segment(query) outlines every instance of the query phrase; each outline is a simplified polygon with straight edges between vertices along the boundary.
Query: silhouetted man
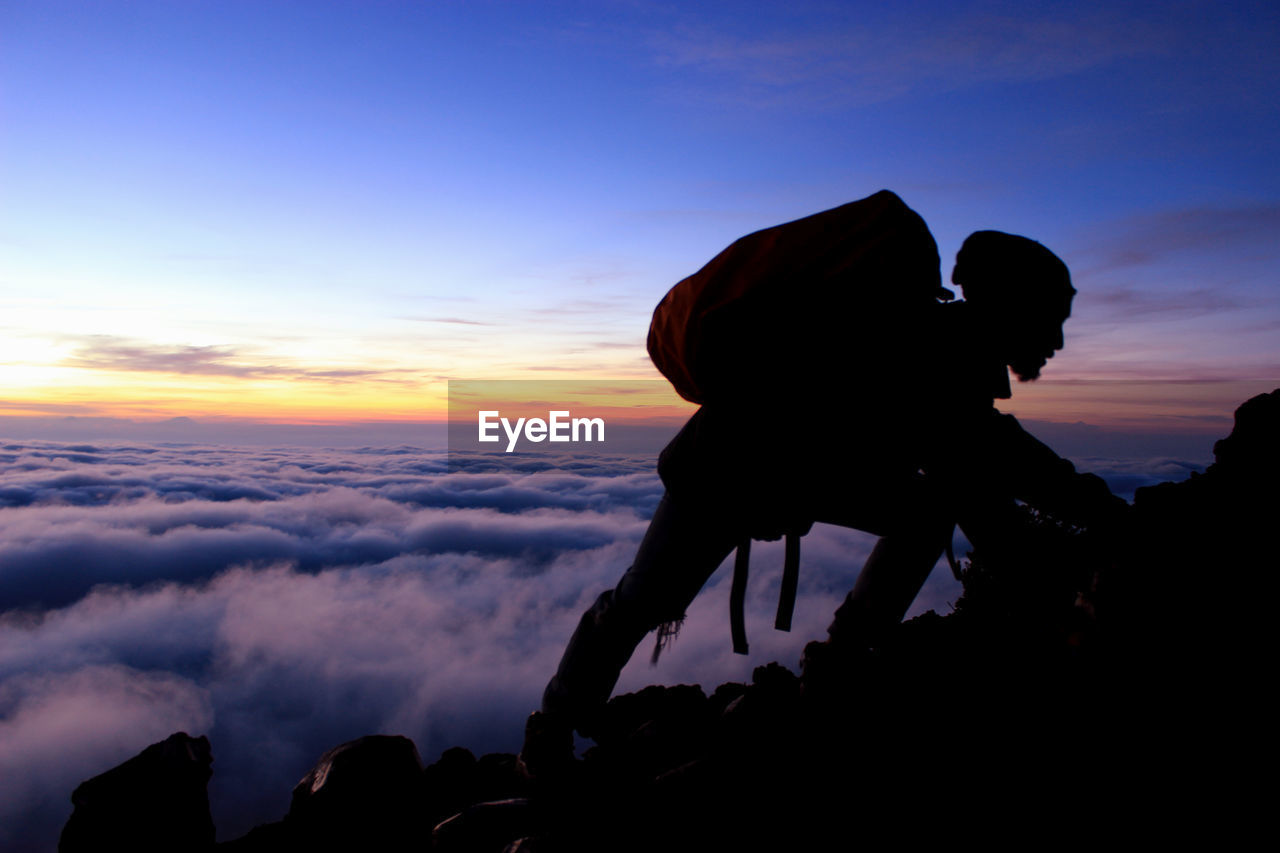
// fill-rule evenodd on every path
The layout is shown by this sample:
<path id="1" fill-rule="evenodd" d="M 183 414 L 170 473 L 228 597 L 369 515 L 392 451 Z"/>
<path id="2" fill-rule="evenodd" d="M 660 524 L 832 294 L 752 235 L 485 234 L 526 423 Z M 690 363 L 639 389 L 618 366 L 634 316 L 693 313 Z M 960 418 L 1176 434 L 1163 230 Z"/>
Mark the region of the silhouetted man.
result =
<path id="1" fill-rule="evenodd" d="M 1032 239 L 984 230 L 968 237 L 957 256 L 952 281 L 963 289 L 964 301 L 937 301 L 906 325 L 877 329 L 875 319 L 834 316 L 818 310 L 789 326 L 792 348 L 820 339 L 823 369 L 776 374 L 754 369 L 742 379 L 756 394 L 727 394 L 705 403 L 661 454 L 658 470 L 667 489 L 629 570 L 582 617 L 527 729 L 522 759 L 531 775 L 550 773 L 572 758 L 571 728 L 590 735 L 592 718 L 604 706 L 634 649 L 649 631 L 669 632 L 722 560 L 745 538 L 774 538 L 821 521 L 867 530 L 881 537 L 829 629 L 823 657 L 853 656 L 876 644 L 902 619 L 958 525 L 978 550 L 999 553 L 1019 499 L 1066 520 L 1088 525 L 1106 520 L 1126 507 L 1096 476 L 1081 474 L 992 404 L 1012 396 L 1006 366 L 1022 381 L 1032 381 L 1063 343 L 1062 328 L 1075 293 L 1066 266 L 1053 253 Z M 804 405 L 840 437 L 839 447 L 815 437 L 813 424 L 797 417 Z M 916 223 L 932 245 L 922 221 L 890 192 L 872 197 Z M 902 258 L 902 270 L 921 269 L 930 258 Z M 937 282 L 937 248 L 931 258 L 933 282 Z"/>

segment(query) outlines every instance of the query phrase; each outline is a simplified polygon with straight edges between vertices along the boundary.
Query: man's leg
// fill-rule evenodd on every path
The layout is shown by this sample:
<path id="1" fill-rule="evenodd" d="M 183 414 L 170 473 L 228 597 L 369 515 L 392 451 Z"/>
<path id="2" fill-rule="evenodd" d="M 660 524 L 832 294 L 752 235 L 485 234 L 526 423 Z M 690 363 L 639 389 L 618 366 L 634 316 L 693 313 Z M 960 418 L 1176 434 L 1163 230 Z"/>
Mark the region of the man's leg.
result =
<path id="1" fill-rule="evenodd" d="M 878 645 L 904 617 L 945 549 L 954 527 L 953 522 L 944 516 L 922 520 L 918 529 L 911 532 L 890 534 L 880 538 L 865 563 L 852 590 L 838 609 L 828 630 L 833 648 L 853 653 Z"/>
<path id="2" fill-rule="evenodd" d="M 704 583 L 739 542 L 736 525 L 719 510 L 693 498 L 674 498 L 668 494 L 660 502 L 631 567 L 626 571 L 614 589 L 605 591 L 582 617 L 543 696 L 542 709 L 578 728 L 590 728 L 591 717 L 604 705 L 636 647 L 648 632 L 663 622 L 679 620 Z"/>
<path id="3" fill-rule="evenodd" d="M 917 480 L 917 486 L 898 496 L 894 508 L 899 518 L 909 519 L 908 527 L 897 521 L 879 540 L 864 565 L 853 588 L 838 610 L 828 631 L 832 646 L 853 654 L 877 645 L 904 617 L 949 542 L 957 523 L 973 546 L 991 554 L 1017 553 L 1020 544 L 1013 500 L 995 488 L 974 487 L 968 501 L 945 501 L 930 484 Z M 949 507 L 960 504 L 958 511 Z"/>
<path id="4" fill-rule="evenodd" d="M 866 561 L 851 592 L 837 610 L 828 631 L 830 639 L 819 652 L 854 655 L 881 642 L 889 631 L 901 621 L 948 544 L 956 519 L 937 485 L 923 477 L 868 472 L 855 494 L 829 502 L 839 510 L 829 514 L 819 514 L 818 520 L 875 533 L 881 537 Z"/>

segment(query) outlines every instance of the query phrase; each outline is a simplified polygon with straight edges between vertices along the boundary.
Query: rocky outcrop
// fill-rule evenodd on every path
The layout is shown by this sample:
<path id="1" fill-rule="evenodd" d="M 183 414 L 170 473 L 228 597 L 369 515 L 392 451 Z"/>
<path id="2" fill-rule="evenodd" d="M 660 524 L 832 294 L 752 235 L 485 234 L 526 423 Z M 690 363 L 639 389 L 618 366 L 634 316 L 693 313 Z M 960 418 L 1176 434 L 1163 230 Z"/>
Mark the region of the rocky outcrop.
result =
<path id="1" fill-rule="evenodd" d="M 1211 665 L 1205 658 L 1223 653 L 1217 663 L 1231 665 L 1248 648 L 1264 638 L 1277 560 L 1271 534 L 1278 516 L 1277 485 L 1280 481 L 1280 394 L 1280 390 L 1252 398 L 1237 409 L 1232 433 L 1214 445 L 1215 461 L 1203 474 L 1192 474 L 1189 480 L 1140 489 L 1135 497 L 1134 528 L 1127 552 L 1121 556 L 1125 569 L 1108 574 L 1099 602 L 1114 609 L 1107 621 L 1128 645 L 1153 655 Z"/>
<path id="2" fill-rule="evenodd" d="M 75 810 L 62 831 L 59 847 L 61 853 L 109 850 L 150 851 L 191 851 L 213 849 L 215 834 L 206 789 L 211 773 L 212 755 L 208 739 L 177 732 L 120 765 L 79 785 L 71 796 Z"/>
<path id="3" fill-rule="evenodd" d="M 1271 769 L 1262 744 L 1274 652 L 1268 633 L 1275 560 L 1268 539 L 1278 513 L 1280 389 L 1241 406 L 1231 436 L 1217 443 L 1215 464 L 1187 481 L 1140 490 L 1124 529 L 1084 531 L 1027 510 L 1019 549 L 1000 563 L 972 554 L 964 570 L 965 593 L 953 613 L 911 619 L 873 653 L 806 671 L 804 682 L 778 663 L 756 669 L 751 683 L 721 684 L 709 696 L 698 686 L 653 687 L 612 699 L 595 729 L 596 743 L 565 778 L 533 785 L 518 774 L 513 755 L 474 756 L 463 748 L 450 749 L 424 769 L 406 738 L 367 737 L 331 750 L 300 782 L 287 817 L 222 846 L 237 850 L 325 849 L 487 851 L 812 850 L 979 840 L 984 846 L 1094 844 L 1106 836 L 1149 847 L 1166 841 L 1241 847 L 1252 823 L 1268 813 L 1267 789 L 1253 782 Z M 66 851 L 117 838 L 130 849 L 206 848 L 213 837 L 202 786 L 208 775 L 208 742 L 177 735 L 118 768 L 81 785 L 63 840 Z"/>

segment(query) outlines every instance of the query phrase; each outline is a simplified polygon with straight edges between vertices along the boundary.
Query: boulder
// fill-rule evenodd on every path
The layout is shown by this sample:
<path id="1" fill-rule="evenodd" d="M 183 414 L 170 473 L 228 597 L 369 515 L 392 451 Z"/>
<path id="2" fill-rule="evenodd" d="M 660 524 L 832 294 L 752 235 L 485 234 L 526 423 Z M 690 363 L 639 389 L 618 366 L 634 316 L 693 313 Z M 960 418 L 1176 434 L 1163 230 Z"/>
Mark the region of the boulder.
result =
<path id="1" fill-rule="evenodd" d="M 423 848 L 431 826 L 425 823 L 425 788 L 422 762 L 413 742 L 404 736 L 370 735 L 345 743 L 326 752 L 293 789 L 291 807 L 283 823 L 296 844 L 308 847 L 344 847 L 385 851 Z"/>
<path id="2" fill-rule="evenodd" d="M 212 848 L 216 831 L 210 813 L 206 786 L 211 775 L 212 755 L 208 739 L 179 732 L 149 747 L 122 764 L 82 783 L 72 794 L 74 810 L 62 832 L 58 849 L 64 853 L 112 849 L 135 851 L 198 851 Z"/>

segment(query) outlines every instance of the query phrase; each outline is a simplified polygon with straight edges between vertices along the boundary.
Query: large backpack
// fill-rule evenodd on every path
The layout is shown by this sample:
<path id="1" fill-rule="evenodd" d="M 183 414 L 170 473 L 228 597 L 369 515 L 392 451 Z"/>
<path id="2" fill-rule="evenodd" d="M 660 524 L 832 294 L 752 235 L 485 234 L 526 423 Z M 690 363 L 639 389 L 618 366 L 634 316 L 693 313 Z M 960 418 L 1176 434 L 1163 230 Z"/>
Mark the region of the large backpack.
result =
<path id="1" fill-rule="evenodd" d="M 864 199 L 742 237 L 723 250 L 697 272 L 674 285 L 654 310 L 647 343 L 650 358 L 683 398 L 696 403 L 748 394 L 763 386 L 766 377 L 817 382 L 834 369 L 846 370 L 858 361 L 848 350 L 894 340 L 936 302 L 953 295 L 941 285 L 937 247 L 924 221 L 891 191 L 884 190 Z"/>
<path id="2" fill-rule="evenodd" d="M 837 377 L 846 382 L 861 366 L 863 391 L 890 388 L 902 378 L 886 375 L 886 365 L 910 363 L 909 343 L 931 306 L 954 295 L 941 284 L 937 246 L 923 219 L 891 191 L 883 190 L 863 199 L 742 237 L 723 250 L 697 272 L 674 285 L 654 310 L 647 343 L 651 359 L 684 399 L 701 404 L 710 401 L 743 402 L 764 388 L 820 387 Z M 775 628 L 789 630 L 798 580 L 799 538 L 808 526 L 786 531 L 786 557 Z M 751 538 L 744 538 L 738 546 L 730 602 L 734 652 L 748 652 L 742 616 Z M 670 626 L 659 631 L 654 660 L 672 633 Z"/>

